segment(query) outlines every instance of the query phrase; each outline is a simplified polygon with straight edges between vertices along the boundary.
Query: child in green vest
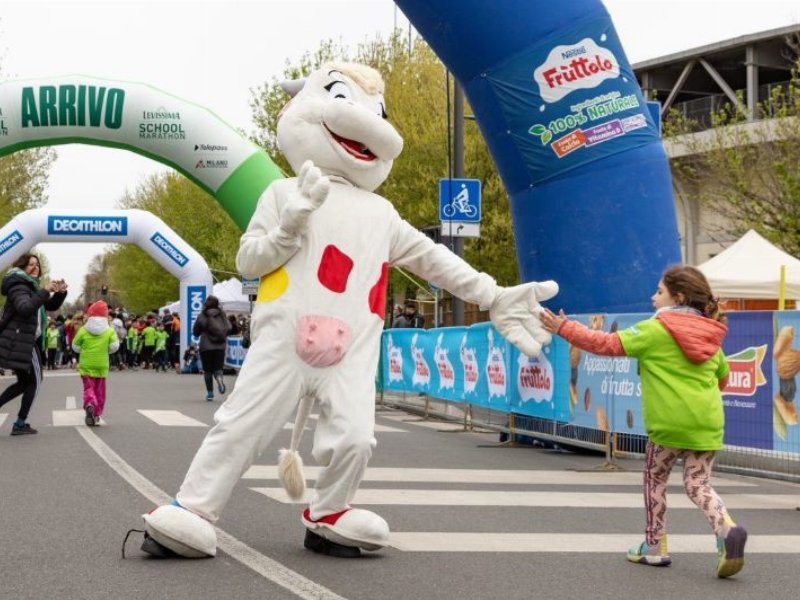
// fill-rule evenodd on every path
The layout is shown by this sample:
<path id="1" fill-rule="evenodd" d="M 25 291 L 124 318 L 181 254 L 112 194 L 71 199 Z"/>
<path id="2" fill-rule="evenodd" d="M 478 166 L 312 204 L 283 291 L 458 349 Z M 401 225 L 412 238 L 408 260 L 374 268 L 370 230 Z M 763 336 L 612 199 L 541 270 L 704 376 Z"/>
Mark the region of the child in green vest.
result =
<path id="1" fill-rule="evenodd" d="M 161 370 L 166 373 L 167 358 L 166 352 L 169 335 L 165 329 L 163 322 L 158 322 L 156 326 L 155 351 L 154 356 L 154 368 L 156 371 Z"/>
<path id="2" fill-rule="evenodd" d="M 119 344 L 118 337 L 113 327 L 108 323 L 108 306 L 104 301 L 100 300 L 91 305 L 86 313 L 87 317 L 86 323 L 77 333 L 72 345 L 74 351 L 80 354 L 79 369 L 84 388 L 83 405 L 85 413 L 85 423 L 89 426 L 98 425 L 105 408 L 106 398 L 106 380 L 109 370 L 109 355 L 117 351 Z"/>
<path id="3" fill-rule="evenodd" d="M 638 359 L 642 386 L 643 412 L 648 437 L 644 470 L 644 486 L 646 521 L 646 541 L 628 550 L 628 561 L 661 567 L 670 564 L 665 527 L 666 515 L 666 487 L 671 470 L 679 458 L 683 458 L 683 480 L 687 495 L 704 513 L 717 537 L 718 559 L 717 574 L 721 579 L 735 574 L 743 568 L 747 531 L 732 520 L 722 500 L 709 483 L 716 452 L 723 448 L 724 414 L 721 390 L 725 388 L 730 370 L 721 346 L 728 330 L 721 320 L 718 304 L 703 273 L 692 266 L 675 266 L 665 271 L 652 298 L 655 316 L 624 330 L 610 333 L 590 329 L 576 321 L 569 320 L 562 310 L 558 316 L 545 308 L 540 321 L 548 331 L 558 334 L 575 346 L 596 354 L 610 356 L 629 356 Z"/>
<path id="4" fill-rule="evenodd" d="M 47 355 L 47 370 L 53 370 L 56 368 L 55 364 L 55 360 L 58 348 L 60 334 L 54 321 L 50 321 L 47 329 L 45 333 L 45 340 Z"/>
<path id="5" fill-rule="evenodd" d="M 141 332 L 141 336 L 143 340 L 143 345 L 141 353 L 141 359 L 144 369 L 154 368 L 154 359 L 156 340 L 156 329 L 153 324 L 152 320 L 148 319 L 147 324 Z"/>

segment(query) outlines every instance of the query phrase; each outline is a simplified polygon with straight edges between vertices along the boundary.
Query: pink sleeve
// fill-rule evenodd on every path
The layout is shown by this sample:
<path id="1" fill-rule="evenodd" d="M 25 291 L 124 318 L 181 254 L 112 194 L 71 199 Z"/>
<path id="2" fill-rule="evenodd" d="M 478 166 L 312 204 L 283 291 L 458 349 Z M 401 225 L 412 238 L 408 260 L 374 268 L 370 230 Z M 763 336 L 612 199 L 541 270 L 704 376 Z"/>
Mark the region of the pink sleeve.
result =
<path id="1" fill-rule="evenodd" d="M 557 333 L 573 345 L 595 354 L 610 356 L 625 356 L 626 354 L 619 336 L 615 333 L 608 333 L 601 331 L 590 329 L 577 321 L 567 320 L 561 326 Z"/>

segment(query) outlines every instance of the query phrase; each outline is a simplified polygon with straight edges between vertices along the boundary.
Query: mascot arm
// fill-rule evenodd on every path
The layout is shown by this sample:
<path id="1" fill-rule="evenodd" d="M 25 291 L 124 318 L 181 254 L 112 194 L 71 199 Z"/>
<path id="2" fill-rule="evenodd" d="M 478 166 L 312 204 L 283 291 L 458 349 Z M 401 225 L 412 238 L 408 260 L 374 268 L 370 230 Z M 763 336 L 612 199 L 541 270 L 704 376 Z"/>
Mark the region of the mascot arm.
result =
<path id="1" fill-rule="evenodd" d="M 478 304 L 482 311 L 489 309 L 491 321 L 502 335 L 527 356 L 538 356 L 543 345 L 550 343 L 552 335 L 544 329 L 536 314 L 542 310 L 539 301 L 551 298 L 558 292 L 558 285 L 552 281 L 527 283 L 511 287 L 500 287 L 489 275 L 477 271 L 441 244 L 435 244 L 426 236 L 401 219 L 398 214 L 398 221 L 395 227 L 390 257 L 393 264 L 406 268 L 412 272 L 442 287 L 461 299 Z"/>
<path id="2" fill-rule="evenodd" d="M 240 245 L 236 258 L 237 270 L 245 277 L 260 277 L 277 269 L 288 261 L 300 248 L 301 236 L 290 234 L 280 227 L 280 212 L 277 199 L 280 195 L 279 181 L 272 184 L 266 191 L 260 200 L 246 231 L 240 239 Z"/>
<path id="3" fill-rule="evenodd" d="M 398 217 L 398 221 L 394 229 L 393 242 L 390 252 L 390 260 L 392 264 L 406 269 L 445 289 L 460 298 L 479 305 L 482 310 L 490 309 L 499 289 L 494 279 L 487 274 L 479 272 L 443 245 L 438 244 Z"/>
<path id="4" fill-rule="evenodd" d="M 326 200 L 330 190 L 330 180 L 309 160 L 303 164 L 296 178 L 287 180 L 280 180 L 270 185 L 261 199 L 246 232 L 241 239 L 236 261 L 238 271 L 246 277 L 260 277 L 277 269 L 287 262 L 299 249 L 302 237 L 307 230 L 310 217 Z"/>

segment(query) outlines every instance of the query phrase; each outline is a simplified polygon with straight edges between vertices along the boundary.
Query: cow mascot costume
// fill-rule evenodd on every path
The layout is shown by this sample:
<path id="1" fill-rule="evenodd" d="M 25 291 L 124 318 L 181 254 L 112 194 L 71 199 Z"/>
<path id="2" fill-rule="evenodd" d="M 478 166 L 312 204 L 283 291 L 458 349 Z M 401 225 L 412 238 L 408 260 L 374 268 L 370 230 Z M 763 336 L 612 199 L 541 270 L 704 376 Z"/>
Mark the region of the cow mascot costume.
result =
<path id="1" fill-rule="evenodd" d="M 279 470 L 283 486 L 294 500 L 304 496 L 304 482 L 297 448 L 304 423 L 312 406 L 320 412 L 311 452 L 321 468 L 310 503 L 300 516 L 306 531 L 305 546 L 314 551 L 339 556 L 358 556 L 361 550 L 377 550 L 389 544 L 389 525 L 378 514 L 350 506 L 376 443 L 374 436 L 375 377 L 385 313 L 387 283 L 390 265 L 402 267 L 487 310 L 498 330 L 525 353 L 534 357 L 551 338 L 538 321 L 539 302 L 558 293 L 555 282 L 529 283 L 505 289 L 403 220 L 389 201 L 372 192 L 386 179 L 404 141 L 387 119 L 381 75 L 370 67 L 347 63 L 330 63 L 301 80 L 284 82 L 283 87 L 291 98 L 279 117 L 277 132 L 279 145 L 298 177 L 274 181 L 263 194 L 241 242 L 236 261 L 242 276 L 262 278 L 252 318 L 252 344 L 231 395 L 215 414 L 215 422 L 198 451 L 174 502 L 145 515 L 145 550 L 155 555 L 214 556 L 216 551 L 215 523 L 241 476 L 297 410 L 297 416 L 290 449 L 281 451 Z"/>

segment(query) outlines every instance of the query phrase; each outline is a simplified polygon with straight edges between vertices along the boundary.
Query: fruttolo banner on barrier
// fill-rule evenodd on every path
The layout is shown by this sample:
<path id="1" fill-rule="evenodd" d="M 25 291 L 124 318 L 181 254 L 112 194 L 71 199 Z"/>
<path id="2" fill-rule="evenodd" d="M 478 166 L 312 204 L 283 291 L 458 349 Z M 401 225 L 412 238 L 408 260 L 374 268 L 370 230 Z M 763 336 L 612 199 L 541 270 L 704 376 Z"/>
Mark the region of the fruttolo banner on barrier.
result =
<path id="1" fill-rule="evenodd" d="M 414 329 L 390 329 L 383 332 L 382 381 L 385 390 L 427 393 L 434 397 L 483 407 L 498 411 L 546 419 L 589 429 L 646 436 L 642 400 L 642 389 L 637 360 L 622 356 L 600 356 L 574 348 L 558 336 L 535 358 L 527 357 L 505 341 L 489 323 L 470 326 L 424 330 Z M 800 373 L 800 341 L 795 337 L 800 325 L 800 314 L 794 311 L 733 312 L 728 316 L 729 330 L 723 346 L 730 368 L 728 383 L 722 392 L 725 415 L 725 445 L 800 455 L 800 426 L 797 411 L 797 378 Z M 609 333 L 628 328 L 652 314 L 598 314 L 573 317 L 593 329 Z"/>

